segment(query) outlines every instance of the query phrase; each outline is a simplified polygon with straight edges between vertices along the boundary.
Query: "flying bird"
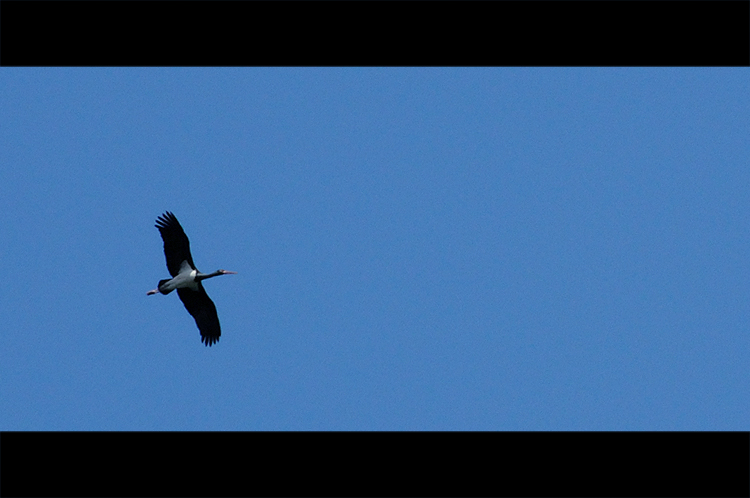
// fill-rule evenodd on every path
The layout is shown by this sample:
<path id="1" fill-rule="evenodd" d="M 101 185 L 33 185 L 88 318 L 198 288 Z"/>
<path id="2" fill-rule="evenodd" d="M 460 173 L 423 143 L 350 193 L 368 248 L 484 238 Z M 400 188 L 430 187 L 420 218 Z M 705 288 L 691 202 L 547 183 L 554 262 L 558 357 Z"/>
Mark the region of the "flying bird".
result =
<path id="1" fill-rule="evenodd" d="M 191 256 L 188 237 L 173 213 L 167 211 L 157 219 L 155 227 L 159 230 L 164 243 L 164 250 L 168 270 L 173 278 L 160 280 L 156 289 L 149 291 L 146 295 L 151 295 L 159 293 L 166 295 L 176 289 L 179 297 L 187 310 L 194 318 L 201 335 L 201 342 L 207 346 L 211 346 L 218 341 L 221 334 L 218 316 L 215 305 L 206 293 L 201 282 L 206 279 L 225 274 L 236 274 L 236 272 L 221 269 L 209 274 L 205 274 L 198 271 Z"/>

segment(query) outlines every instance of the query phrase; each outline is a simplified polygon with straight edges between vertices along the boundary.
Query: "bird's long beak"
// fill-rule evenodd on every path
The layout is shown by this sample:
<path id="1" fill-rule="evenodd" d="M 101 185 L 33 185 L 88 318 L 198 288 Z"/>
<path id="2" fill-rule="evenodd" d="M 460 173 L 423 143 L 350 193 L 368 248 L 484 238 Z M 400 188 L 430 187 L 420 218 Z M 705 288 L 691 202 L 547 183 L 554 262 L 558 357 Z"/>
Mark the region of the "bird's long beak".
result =
<path id="1" fill-rule="evenodd" d="M 233 271 L 222 270 L 223 274 L 237 274 L 237 272 Z"/>

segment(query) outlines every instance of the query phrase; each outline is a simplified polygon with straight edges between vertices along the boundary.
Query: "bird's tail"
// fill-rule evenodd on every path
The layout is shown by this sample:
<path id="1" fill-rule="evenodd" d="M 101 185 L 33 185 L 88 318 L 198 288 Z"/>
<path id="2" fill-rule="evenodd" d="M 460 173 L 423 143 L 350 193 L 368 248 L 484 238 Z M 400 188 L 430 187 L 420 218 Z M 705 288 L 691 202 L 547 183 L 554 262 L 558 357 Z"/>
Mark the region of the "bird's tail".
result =
<path id="1" fill-rule="evenodd" d="M 164 280 L 160 280 L 157 287 L 158 287 L 160 293 L 165 295 L 170 293 L 174 289 L 167 290 L 165 291 L 161 290 L 162 285 L 171 280 L 169 279 L 162 279 Z"/>

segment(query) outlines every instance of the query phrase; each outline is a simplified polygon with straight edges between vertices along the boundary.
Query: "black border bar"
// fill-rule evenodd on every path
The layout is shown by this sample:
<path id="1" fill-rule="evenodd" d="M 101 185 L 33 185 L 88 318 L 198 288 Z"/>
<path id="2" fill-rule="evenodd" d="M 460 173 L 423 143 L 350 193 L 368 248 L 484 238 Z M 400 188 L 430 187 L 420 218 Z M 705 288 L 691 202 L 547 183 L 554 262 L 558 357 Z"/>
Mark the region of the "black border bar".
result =
<path id="1" fill-rule="evenodd" d="M 384 433 L 366 432 L 344 433 L 37 433 L 0 432 L 0 495 L 7 497 L 209 496 L 280 497 L 542 497 L 747 497 L 750 493 L 750 434 L 746 432 L 726 433 L 514 433 L 492 432 L 452 433 Z"/>
<path id="2" fill-rule="evenodd" d="M 750 66 L 750 1 L 408 1 L 313 1 L 47 1 L 1 0 L 0 5 L 0 65 L 9 66 L 283 66 L 291 65 L 446 66 Z"/>

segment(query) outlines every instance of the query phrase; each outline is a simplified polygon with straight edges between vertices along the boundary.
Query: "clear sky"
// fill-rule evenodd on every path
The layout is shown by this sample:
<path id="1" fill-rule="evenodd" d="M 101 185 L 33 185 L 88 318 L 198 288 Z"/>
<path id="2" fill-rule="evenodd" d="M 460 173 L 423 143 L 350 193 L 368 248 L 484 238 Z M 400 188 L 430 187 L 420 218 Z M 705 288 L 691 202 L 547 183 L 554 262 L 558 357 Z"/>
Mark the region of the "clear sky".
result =
<path id="1" fill-rule="evenodd" d="M 397 69 L 0 68 L 0 313 L 0 430 L 747 430 L 750 426 L 750 259 L 750 80 L 746 68 Z M 208 349 L 176 294 L 145 296 L 168 273 L 155 218 L 167 209 L 174 212 L 190 238 L 194 261 L 204 273 L 222 268 L 239 272 L 204 283 L 221 316 L 222 340 Z"/>

